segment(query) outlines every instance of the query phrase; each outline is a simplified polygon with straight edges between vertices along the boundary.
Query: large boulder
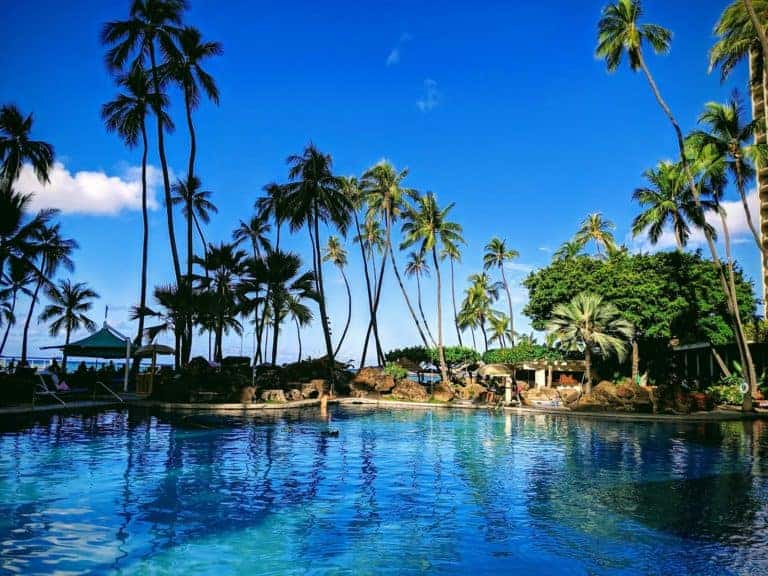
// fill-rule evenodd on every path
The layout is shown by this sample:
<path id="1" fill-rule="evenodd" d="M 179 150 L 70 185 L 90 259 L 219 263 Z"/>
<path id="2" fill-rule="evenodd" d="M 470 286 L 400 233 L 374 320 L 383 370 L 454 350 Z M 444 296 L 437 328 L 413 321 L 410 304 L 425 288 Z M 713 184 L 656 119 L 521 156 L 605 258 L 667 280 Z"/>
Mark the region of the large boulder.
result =
<path id="1" fill-rule="evenodd" d="M 242 388 L 241 387 L 239 397 L 239 402 L 246 404 L 253 403 L 255 396 L 256 392 L 256 388 L 252 386 L 246 386 Z"/>
<path id="2" fill-rule="evenodd" d="M 376 368 L 362 368 L 354 377 L 350 383 L 350 390 L 353 396 L 363 393 L 377 392 L 380 393 L 388 393 L 395 387 L 396 383 L 393 377 L 387 374 L 383 370 Z"/>
<path id="3" fill-rule="evenodd" d="M 574 387 L 558 387 L 557 390 L 563 403 L 564 404 L 569 407 L 574 404 L 580 399 L 581 393 L 579 389 Z"/>
<path id="4" fill-rule="evenodd" d="M 327 390 L 327 385 L 325 379 L 314 379 L 308 382 L 300 384 L 300 391 L 303 399 L 318 398 L 324 394 Z"/>
<path id="5" fill-rule="evenodd" d="M 650 413 L 654 410 L 649 388 L 641 387 L 626 380 L 617 386 L 610 382 L 602 381 L 590 393 L 583 396 L 573 406 L 573 410 L 598 412 L 602 411 Z"/>
<path id="6" fill-rule="evenodd" d="M 303 399 L 302 393 L 300 389 L 292 388 L 287 391 L 285 395 L 288 401 L 299 401 Z"/>
<path id="7" fill-rule="evenodd" d="M 285 395 L 282 389 L 269 389 L 262 392 L 261 396 L 261 400 L 265 402 L 280 403 L 285 403 L 286 399 Z"/>
<path id="8" fill-rule="evenodd" d="M 470 381 L 464 386 L 459 386 L 455 388 L 456 396 L 462 400 L 476 401 L 484 399 L 487 393 L 487 389 L 479 384 Z"/>
<path id="9" fill-rule="evenodd" d="M 523 390 L 520 394 L 523 405 L 530 406 L 535 406 L 540 402 L 552 403 L 560 401 L 560 396 L 556 389 L 547 387 L 537 388 L 534 387 L 528 390 Z"/>
<path id="10" fill-rule="evenodd" d="M 409 379 L 405 379 L 400 381 L 399 381 L 392 391 L 391 396 L 395 399 L 401 400 L 423 402 L 428 400 L 429 396 L 425 387 Z"/>
<path id="11" fill-rule="evenodd" d="M 453 387 L 450 383 L 444 382 L 442 381 L 435 384 L 432 393 L 432 397 L 435 401 L 442 402 L 449 402 L 454 398 L 455 394 Z"/>

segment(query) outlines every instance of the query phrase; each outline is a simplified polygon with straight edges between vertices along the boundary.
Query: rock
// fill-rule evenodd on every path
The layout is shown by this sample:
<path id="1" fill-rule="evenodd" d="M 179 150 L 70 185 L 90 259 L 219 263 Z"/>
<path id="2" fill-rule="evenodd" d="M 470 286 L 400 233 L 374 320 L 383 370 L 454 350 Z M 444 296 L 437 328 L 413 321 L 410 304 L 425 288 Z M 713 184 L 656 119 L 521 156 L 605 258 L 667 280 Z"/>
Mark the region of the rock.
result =
<path id="1" fill-rule="evenodd" d="M 319 397 L 324 394 L 328 393 L 329 389 L 326 379 L 310 379 L 310 385 L 314 385 L 315 388 L 318 392 Z"/>
<path id="2" fill-rule="evenodd" d="M 453 387 L 448 383 L 444 382 L 440 382 L 435 384 L 432 395 L 433 399 L 439 402 L 448 402 L 453 399 L 455 395 Z"/>
<path id="3" fill-rule="evenodd" d="M 398 382 L 391 393 L 392 397 L 399 400 L 414 401 L 423 402 L 429 399 L 428 393 L 425 387 L 409 379 L 405 379 Z"/>
<path id="4" fill-rule="evenodd" d="M 362 368 L 353 378 L 350 383 L 350 387 L 351 391 L 377 392 L 384 393 L 389 393 L 396 385 L 394 378 L 386 373 L 382 370 L 377 368 Z"/>
<path id="5" fill-rule="evenodd" d="M 486 388 L 478 384 L 470 382 L 464 386 L 455 387 L 455 392 L 458 397 L 463 400 L 470 400 L 475 401 L 484 397 L 487 392 Z"/>
<path id="6" fill-rule="evenodd" d="M 239 400 L 241 403 L 248 404 L 253 403 L 256 392 L 256 388 L 252 386 L 246 386 L 242 388 L 241 387 Z"/>
<path id="7" fill-rule="evenodd" d="M 303 399 L 318 398 L 325 392 L 327 387 L 325 379 L 314 379 L 309 382 L 300 384 L 300 391 Z"/>
<path id="8" fill-rule="evenodd" d="M 299 401 L 303 399 L 302 391 L 296 388 L 292 388 L 286 393 L 286 397 L 288 401 Z"/>
<path id="9" fill-rule="evenodd" d="M 639 386 L 629 381 L 625 381 L 617 386 L 607 381 L 602 381 L 588 394 L 582 396 L 574 406 L 574 410 L 587 411 L 604 411 L 649 413 L 653 411 L 653 404 L 648 388 Z"/>
<path id="10" fill-rule="evenodd" d="M 563 403 L 567 406 L 569 406 L 577 402 L 581 395 L 580 391 L 578 389 L 567 387 L 561 387 L 557 389 L 557 390 Z"/>
<path id="11" fill-rule="evenodd" d="M 261 397 L 261 401 L 267 402 L 286 403 L 286 398 L 284 392 L 280 389 L 269 389 L 262 392 Z"/>
<path id="12" fill-rule="evenodd" d="M 553 402 L 560 401 L 560 396 L 555 388 L 541 387 L 543 388 L 532 388 L 528 390 L 523 390 L 520 395 L 523 405 L 530 406 L 535 406 L 537 402 Z"/>

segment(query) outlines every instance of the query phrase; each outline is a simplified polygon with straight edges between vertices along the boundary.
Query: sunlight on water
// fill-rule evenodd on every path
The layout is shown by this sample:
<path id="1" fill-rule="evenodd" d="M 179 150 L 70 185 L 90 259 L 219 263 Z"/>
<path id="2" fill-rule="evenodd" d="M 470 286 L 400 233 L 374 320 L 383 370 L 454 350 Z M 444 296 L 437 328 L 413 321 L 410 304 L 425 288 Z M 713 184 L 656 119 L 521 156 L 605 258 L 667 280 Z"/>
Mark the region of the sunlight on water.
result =
<path id="1" fill-rule="evenodd" d="M 537 573 L 578 574 L 768 574 L 768 423 L 677 424 L 609 422 L 540 415 L 521 416 L 469 411 L 376 411 L 347 408 L 332 410 L 330 425 L 312 412 L 275 413 L 267 417 L 164 416 L 136 410 L 76 416 L 54 416 L 0 432 L 0 572 L 36 573 L 396 574 Z M 337 437 L 325 434 L 329 427 L 340 432 Z"/>

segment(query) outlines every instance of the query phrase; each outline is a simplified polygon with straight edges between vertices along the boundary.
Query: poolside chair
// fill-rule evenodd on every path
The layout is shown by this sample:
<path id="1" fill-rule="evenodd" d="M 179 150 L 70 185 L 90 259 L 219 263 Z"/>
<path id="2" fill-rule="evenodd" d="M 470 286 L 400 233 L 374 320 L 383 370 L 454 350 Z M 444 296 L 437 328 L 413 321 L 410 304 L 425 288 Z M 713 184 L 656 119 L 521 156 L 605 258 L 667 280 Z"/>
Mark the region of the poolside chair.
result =
<path id="1" fill-rule="evenodd" d="M 38 382 L 34 389 L 33 400 L 43 397 L 50 397 L 52 398 L 61 404 L 66 406 L 66 402 L 59 396 L 59 393 L 64 391 L 58 389 L 59 383 L 58 378 L 55 374 L 43 372 L 37 374 L 38 378 Z"/>

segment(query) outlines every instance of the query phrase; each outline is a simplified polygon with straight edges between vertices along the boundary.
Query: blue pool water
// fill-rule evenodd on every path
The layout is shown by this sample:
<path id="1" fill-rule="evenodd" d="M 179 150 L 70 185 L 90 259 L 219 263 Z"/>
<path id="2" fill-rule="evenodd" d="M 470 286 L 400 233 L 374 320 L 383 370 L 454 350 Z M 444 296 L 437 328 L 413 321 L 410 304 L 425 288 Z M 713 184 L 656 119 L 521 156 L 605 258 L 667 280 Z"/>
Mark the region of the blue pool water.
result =
<path id="1" fill-rule="evenodd" d="M 375 411 L 359 408 L 336 408 L 327 423 L 315 411 L 272 414 L 269 418 L 170 417 L 137 410 L 54 416 L 21 425 L 3 422 L 0 434 L 0 573 L 258 574 L 768 574 L 768 423 L 679 424 L 612 422 L 558 416 L 495 414 L 471 411 L 411 410 Z"/>

